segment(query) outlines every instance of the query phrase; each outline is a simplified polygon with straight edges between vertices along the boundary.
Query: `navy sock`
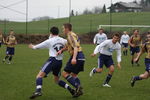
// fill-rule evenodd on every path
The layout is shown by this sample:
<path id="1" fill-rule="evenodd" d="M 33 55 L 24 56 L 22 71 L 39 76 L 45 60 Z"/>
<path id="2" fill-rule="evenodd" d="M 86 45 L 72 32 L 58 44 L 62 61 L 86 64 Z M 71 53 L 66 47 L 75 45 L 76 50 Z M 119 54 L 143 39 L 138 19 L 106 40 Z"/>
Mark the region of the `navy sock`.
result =
<path id="1" fill-rule="evenodd" d="M 112 77 L 112 75 L 110 74 L 108 74 L 104 83 L 104 84 L 108 84 Z"/>
<path id="2" fill-rule="evenodd" d="M 9 58 L 8 54 L 6 57 L 5 55 L 5 60 Z"/>
<path id="3" fill-rule="evenodd" d="M 76 83 L 78 83 L 79 86 L 81 84 L 79 78 L 77 76 L 75 79 Z"/>
<path id="4" fill-rule="evenodd" d="M 134 79 L 135 81 L 140 80 L 141 80 L 143 79 L 138 76 L 135 76 Z"/>
<path id="5" fill-rule="evenodd" d="M 70 92 L 72 90 L 70 86 L 63 81 L 61 80 L 59 80 L 58 85 L 69 90 Z"/>
<path id="6" fill-rule="evenodd" d="M 12 60 L 12 56 L 10 56 L 9 59 L 10 62 Z"/>
<path id="7" fill-rule="evenodd" d="M 75 78 L 74 78 L 70 75 L 69 74 L 66 78 L 66 79 L 70 84 L 76 88 L 78 88 L 78 84 L 76 83 Z"/>
<path id="8" fill-rule="evenodd" d="M 94 73 L 98 72 L 96 70 L 96 67 L 93 71 L 93 73 Z"/>
<path id="9" fill-rule="evenodd" d="M 37 78 L 36 81 L 36 91 L 39 92 L 41 91 L 42 85 L 42 78 Z"/>

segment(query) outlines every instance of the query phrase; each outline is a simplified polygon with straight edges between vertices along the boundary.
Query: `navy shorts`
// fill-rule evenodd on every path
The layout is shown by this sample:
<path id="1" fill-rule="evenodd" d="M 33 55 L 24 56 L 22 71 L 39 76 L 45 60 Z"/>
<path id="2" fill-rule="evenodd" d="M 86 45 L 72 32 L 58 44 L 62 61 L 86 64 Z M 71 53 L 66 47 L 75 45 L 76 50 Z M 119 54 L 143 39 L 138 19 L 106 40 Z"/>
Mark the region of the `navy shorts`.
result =
<path id="1" fill-rule="evenodd" d="M 146 70 L 149 74 L 150 72 L 150 59 L 146 58 L 145 57 L 145 62 Z"/>
<path id="2" fill-rule="evenodd" d="M 104 65 L 108 68 L 112 65 L 114 65 L 114 63 L 112 57 L 113 56 L 103 55 L 105 54 L 100 54 L 99 58 L 98 59 L 98 66 L 99 68 L 103 68 L 103 64 Z"/>
<path id="3" fill-rule="evenodd" d="M 6 52 L 7 55 L 14 55 L 15 49 L 14 47 L 7 47 Z"/>
<path id="4" fill-rule="evenodd" d="M 124 48 L 128 48 L 128 43 L 122 43 L 122 45 Z"/>
<path id="5" fill-rule="evenodd" d="M 71 61 L 73 56 L 72 55 L 67 63 L 65 68 L 64 69 L 65 72 L 77 74 L 82 71 L 84 71 L 84 66 L 85 58 L 83 53 L 82 52 L 78 52 L 76 60 L 77 60 L 77 63 L 74 65 L 71 64 Z"/>
<path id="6" fill-rule="evenodd" d="M 140 47 L 138 46 L 136 47 L 130 47 L 131 56 L 132 55 L 136 54 L 134 53 L 139 53 L 140 51 Z"/>
<path id="7" fill-rule="evenodd" d="M 49 72 L 53 72 L 53 75 L 58 76 L 60 75 L 60 73 L 62 65 L 62 60 L 58 60 L 54 57 L 50 57 L 43 66 L 41 70 L 41 71 L 46 73 L 46 76 Z"/>

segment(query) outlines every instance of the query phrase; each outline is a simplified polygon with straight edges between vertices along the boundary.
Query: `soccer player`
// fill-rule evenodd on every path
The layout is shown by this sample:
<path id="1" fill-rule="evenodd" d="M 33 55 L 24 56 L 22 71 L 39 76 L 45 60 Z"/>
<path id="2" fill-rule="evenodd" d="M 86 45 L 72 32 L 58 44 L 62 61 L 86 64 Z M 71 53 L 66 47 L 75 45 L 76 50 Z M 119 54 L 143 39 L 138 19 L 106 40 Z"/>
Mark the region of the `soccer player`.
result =
<path id="1" fill-rule="evenodd" d="M 64 24 L 63 25 L 63 31 L 64 33 L 67 37 L 67 43 L 68 41 L 67 48 L 68 52 L 70 53 L 70 58 L 67 63 L 65 69 L 64 67 L 64 72 L 62 74 L 65 79 L 73 86 L 76 88 L 76 96 L 79 96 L 83 94 L 82 88 L 81 86 L 80 79 L 78 77 L 79 72 L 83 71 L 84 70 L 84 66 L 85 58 L 81 48 L 79 39 L 77 35 L 73 32 L 72 31 L 72 25 L 68 23 Z M 57 53 L 60 54 L 64 51 L 66 50 L 66 48 L 64 48 Z"/>
<path id="2" fill-rule="evenodd" d="M 0 31 L 0 47 L 1 47 L 3 40 L 3 35 L 1 29 Z"/>
<path id="3" fill-rule="evenodd" d="M 138 76 L 134 76 L 131 81 L 131 86 L 133 87 L 136 81 L 143 80 L 144 79 L 148 79 L 150 76 L 150 32 L 148 32 L 147 37 L 147 39 L 148 41 L 142 45 L 142 47 L 140 51 L 141 52 L 137 54 L 139 55 L 133 60 L 136 62 L 137 62 L 142 54 L 146 52 L 147 53 L 145 58 L 145 62 L 146 70 L 145 68 L 146 71 L 142 74 Z"/>
<path id="4" fill-rule="evenodd" d="M 11 64 L 12 59 L 15 53 L 15 46 L 17 43 L 16 37 L 14 35 L 14 31 L 12 30 L 11 29 L 9 35 L 6 39 L 5 44 L 7 45 L 6 54 L 5 58 L 3 60 L 3 64 L 7 59 L 7 64 Z"/>
<path id="5" fill-rule="evenodd" d="M 99 33 L 96 34 L 93 40 L 93 43 L 97 45 L 101 44 L 103 41 L 107 40 L 107 35 L 105 34 L 103 29 L 99 29 Z"/>
<path id="6" fill-rule="evenodd" d="M 58 36 L 59 32 L 58 28 L 56 27 L 52 27 L 50 30 L 51 34 L 51 38 L 37 45 L 33 45 L 31 44 L 30 43 L 29 48 L 35 49 L 48 48 L 49 50 L 49 56 L 50 56 L 39 72 L 36 78 L 36 90 L 30 98 L 31 99 L 33 99 L 39 96 L 43 96 L 42 95 L 41 89 L 42 91 L 43 78 L 49 74 L 49 72 L 53 72 L 54 77 L 54 81 L 60 86 L 65 88 L 69 90 L 69 92 L 73 95 L 75 92 L 75 90 L 71 89 L 71 87 L 63 81 L 61 80 L 59 80 L 60 73 L 62 65 L 63 54 L 59 55 L 57 55 L 57 52 L 65 46 L 67 42 L 68 41 Z"/>
<path id="7" fill-rule="evenodd" d="M 122 32 L 124 33 L 121 37 L 120 43 L 123 47 L 123 55 L 126 56 L 127 56 L 128 48 L 128 42 L 130 38 L 127 31 Z"/>
<path id="8" fill-rule="evenodd" d="M 93 54 L 91 54 L 92 57 L 96 56 L 97 53 L 101 53 L 100 54 L 98 61 L 98 68 L 93 68 L 90 73 L 90 75 L 89 73 L 90 77 L 94 76 L 92 75 L 96 73 L 101 73 L 103 70 L 103 65 L 105 65 L 109 70 L 108 74 L 104 83 L 103 84 L 104 87 L 112 87 L 108 84 L 112 77 L 114 70 L 114 63 L 112 57 L 112 55 L 113 51 L 117 51 L 117 60 L 118 64 L 117 65 L 120 70 L 121 68 L 121 64 L 120 66 L 121 58 L 121 46 L 118 41 L 119 41 L 120 37 L 119 34 L 114 34 L 112 39 L 109 39 L 103 42 L 95 48 L 95 49 Z"/>
<path id="9" fill-rule="evenodd" d="M 133 32 L 133 34 L 130 38 L 128 42 L 130 46 L 130 51 L 132 56 L 131 63 L 133 67 L 134 63 L 135 53 L 137 56 L 140 51 L 140 47 L 142 43 L 142 40 L 140 35 L 139 34 L 139 30 L 138 29 L 134 29 Z M 138 61 L 136 62 L 137 66 L 139 66 Z"/>

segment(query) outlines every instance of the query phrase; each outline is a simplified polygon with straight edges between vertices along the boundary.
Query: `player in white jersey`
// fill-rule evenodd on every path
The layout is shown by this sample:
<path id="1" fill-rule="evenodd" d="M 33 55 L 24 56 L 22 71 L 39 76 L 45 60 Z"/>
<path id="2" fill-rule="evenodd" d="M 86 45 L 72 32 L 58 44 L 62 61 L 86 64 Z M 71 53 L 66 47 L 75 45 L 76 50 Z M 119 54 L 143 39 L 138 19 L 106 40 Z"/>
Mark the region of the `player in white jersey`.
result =
<path id="1" fill-rule="evenodd" d="M 123 49 L 123 53 L 126 57 L 127 56 L 128 48 L 128 42 L 130 38 L 127 31 L 122 32 L 124 33 L 121 37 L 120 44 L 122 45 Z"/>
<path id="2" fill-rule="evenodd" d="M 97 45 L 101 44 L 103 41 L 107 40 L 107 35 L 105 34 L 103 29 L 99 29 L 99 33 L 96 34 L 93 40 L 93 43 Z"/>
<path id="3" fill-rule="evenodd" d="M 54 81 L 60 86 L 64 88 L 68 89 L 71 94 L 74 95 L 75 91 L 76 90 L 73 90 L 68 84 L 67 85 L 64 81 L 60 80 L 59 81 L 60 73 L 62 65 L 63 54 L 57 55 L 57 52 L 63 48 L 64 48 L 67 43 L 67 40 L 64 39 L 58 36 L 59 31 L 57 27 L 52 27 L 50 30 L 51 34 L 52 34 L 50 39 L 47 40 L 37 45 L 33 45 L 31 44 L 30 43 L 29 48 L 36 49 L 46 48 L 49 49 L 49 58 L 43 66 L 41 70 L 39 72 L 36 78 L 36 90 L 30 98 L 31 99 L 33 99 L 37 97 L 42 95 L 41 91 L 42 87 L 43 79 L 48 73 L 49 75 L 49 72 L 52 72 L 54 76 Z"/>
<path id="4" fill-rule="evenodd" d="M 114 34 L 113 39 L 110 39 L 103 42 L 95 48 L 94 53 L 90 55 L 92 56 L 96 56 L 97 53 L 101 53 L 100 54 L 98 61 L 98 68 L 93 68 L 90 73 L 90 75 L 89 73 L 90 77 L 94 76 L 92 75 L 96 73 L 101 73 L 103 70 L 103 65 L 105 65 L 109 70 L 108 74 L 105 81 L 103 85 L 105 87 L 110 87 L 112 86 L 108 85 L 109 81 L 110 81 L 114 71 L 114 63 L 112 57 L 112 55 L 113 51 L 117 51 L 117 60 L 118 64 L 117 65 L 120 70 L 121 68 L 121 64 L 120 66 L 121 58 L 121 46 L 118 41 L 119 41 L 120 37 L 119 34 Z"/>

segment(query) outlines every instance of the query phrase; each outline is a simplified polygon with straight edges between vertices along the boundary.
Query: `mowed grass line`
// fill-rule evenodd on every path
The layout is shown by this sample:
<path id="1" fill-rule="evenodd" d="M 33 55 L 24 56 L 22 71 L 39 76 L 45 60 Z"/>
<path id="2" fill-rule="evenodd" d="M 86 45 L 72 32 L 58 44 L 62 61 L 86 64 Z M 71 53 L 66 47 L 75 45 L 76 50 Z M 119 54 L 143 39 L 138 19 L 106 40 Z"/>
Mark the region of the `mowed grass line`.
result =
<path id="1" fill-rule="evenodd" d="M 73 30 L 77 33 L 79 34 L 83 34 L 88 33 L 92 31 L 93 32 L 97 31 L 98 26 L 101 25 L 109 25 L 110 23 L 110 13 L 106 13 L 104 14 L 94 14 L 75 16 L 71 17 L 71 23 L 73 26 Z M 124 13 L 112 13 L 112 25 L 150 25 L 150 12 L 141 12 L 135 13 L 131 12 L 128 12 Z M 49 20 L 37 21 L 33 21 L 28 23 L 28 34 L 47 34 L 49 31 L 49 27 L 55 26 L 59 27 L 60 30 L 62 30 L 62 25 L 65 23 L 69 22 L 69 19 L 67 18 L 62 18 L 58 19 L 54 19 L 47 21 Z M 6 33 L 8 33 L 10 29 L 12 29 L 13 28 L 16 34 L 26 34 L 26 23 L 24 22 L 7 22 L 6 25 Z M 130 31 L 135 28 L 112 28 L 112 31 Z M 141 32 L 144 32 L 149 31 L 149 28 L 139 28 Z M 0 25 L 0 29 L 4 31 L 5 24 L 2 22 Z M 107 31 L 110 31 L 110 28 L 103 28 Z M 49 22 L 49 26 L 48 24 Z"/>
<path id="2" fill-rule="evenodd" d="M 144 80 L 136 83 L 135 87 L 133 89 L 130 85 L 130 80 L 133 75 L 139 75 L 139 74 L 144 72 L 145 70 L 144 61 L 144 56 L 141 58 L 140 63 L 140 67 L 132 67 L 130 63 L 130 56 L 126 57 L 122 56 L 122 69 L 120 70 L 116 69 L 111 81 L 110 82 L 110 86 L 111 84 L 112 88 L 106 88 L 102 87 L 103 82 L 105 79 L 108 71 L 104 66 L 104 72 L 100 74 L 95 74 L 91 79 L 89 76 L 89 72 L 90 72 L 92 68 L 97 66 L 97 57 L 93 58 L 90 57 L 90 55 L 93 51 L 95 46 L 94 45 L 90 45 L 86 44 L 88 45 L 81 45 L 83 46 L 83 50 L 86 56 L 85 71 L 79 74 L 83 88 L 84 88 L 84 95 L 76 99 L 79 100 L 132 100 L 149 100 L 150 98 L 149 94 L 150 96 L 149 80 Z M 10 65 L 4 64 L 1 61 L 0 64 L 0 100 L 29 100 L 28 97 L 34 92 L 35 88 L 35 78 L 40 68 L 48 58 L 48 50 L 44 49 L 45 50 L 35 50 L 29 49 L 27 45 L 17 45 L 16 48 L 16 53 L 14 57 L 13 64 Z M 53 77 L 50 73 L 48 77 L 44 79 L 43 88 L 43 96 L 36 99 L 37 100 L 72 100 L 70 93 L 66 90 L 56 85 L 53 80 Z M 2 48 L 0 48 L 0 62 L 4 56 L 5 52 L 5 46 L 2 46 Z M 67 61 L 69 56 L 67 52 L 66 52 L 64 57 L 63 66 L 62 71 Z M 116 63 L 116 58 L 114 53 L 114 58 Z"/>

